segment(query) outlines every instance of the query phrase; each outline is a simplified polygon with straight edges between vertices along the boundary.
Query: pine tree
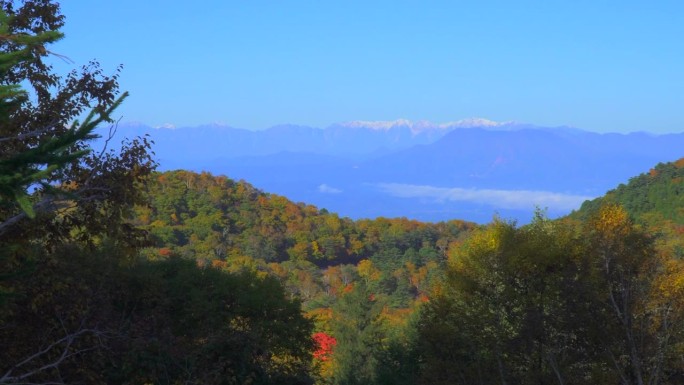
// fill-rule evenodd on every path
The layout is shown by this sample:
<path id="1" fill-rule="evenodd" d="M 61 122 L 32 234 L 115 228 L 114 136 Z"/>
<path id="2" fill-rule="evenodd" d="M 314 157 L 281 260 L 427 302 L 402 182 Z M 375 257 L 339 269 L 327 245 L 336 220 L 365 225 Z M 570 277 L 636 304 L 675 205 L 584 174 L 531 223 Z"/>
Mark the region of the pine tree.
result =
<path id="1" fill-rule="evenodd" d="M 112 124 L 111 114 L 126 96 L 118 93 L 117 75 L 105 77 L 95 61 L 63 77 L 55 73 L 45 59 L 52 54 L 47 47 L 62 37 L 63 16 L 59 13 L 59 4 L 49 0 L 27 0 L 22 2 L 0 1 L 0 341 L 0 383 L 27 383 L 45 376 L 54 384 L 54 372 L 94 349 L 93 339 L 101 335 L 102 327 L 91 319 L 92 313 L 88 306 L 74 310 L 67 318 L 64 313 L 76 303 L 74 296 L 61 296 L 78 285 L 67 284 L 52 268 L 58 262 L 68 263 L 77 250 L 84 250 L 95 261 L 106 257 L 93 252 L 104 244 L 119 258 L 131 255 L 144 234 L 127 223 L 133 204 L 141 202 L 142 194 L 138 187 L 155 166 L 149 152 L 150 142 L 143 138 L 124 143 L 120 152 L 90 149 L 96 126 L 106 123 Z M 32 276 L 41 271 L 49 273 L 40 280 L 32 282 Z M 79 295 L 85 298 L 94 298 L 91 290 Z M 27 333 L 36 339 L 21 338 Z"/>
<path id="2" fill-rule="evenodd" d="M 94 226 L 111 236 L 124 230 L 128 238 L 136 239 L 122 223 L 121 216 L 136 202 L 141 200 L 141 194 L 134 188 L 156 165 L 149 155 L 150 143 L 146 138 L 138 138 L 124 144 L 120 152 L 106 151 L 93 151 L 90 146 L 96 128 L 109 123 L 111 135 L 116 129 L 111 115 L 128 94 L 118 95 L 118 71 L 112 76 L 104 75 L 97 62 L 93 62 L 63 77 L 54 73 L 45 58 L 54 54 L 46 47 L 62 38 L 63 17 L 59 12 L 59 4 L 49 0 L 36 0 L 15 5 L 13 1 L 0 1 L 0 146 L 0 240 L 49 236 L 52 241 L 62 241 L 74 236 L 72 229 Z M 79 201 L 78 208 L 61 217 L 61 223 L 57 227 L 51 216 L 58 209 L 72 206 Z M 41 221 L 26 225 L 25 219 L 42 215 Z"/>
<path id="3" fill-rule="evenodd" d="M 384 303 L 371 292 L 363 281 L 358 281 L 352 290 L 341 297 L 333 309 L 335 313 L 332 324 L 332 332 L 337 341 L 333 356 L 333 383 L 337 385 L 375 384 L 379 353 L 382 348 L 382 340 L 384 336 L 381 315 Z"/>
<path id="4" fill-rule="evenodd" d="M 72 196 L 55 187 L 56 177 L 72 163 L 80 160 L 90 152 L 83 144 L 94 137 L 93 130 L 103 122 L 111 122 L 110 114 L 118 107 L 125 97 L 125 93 L 108 106 L 104 108 L 93 109 L 83 122 L 74 121 L 66 128 L 63 121 L 44 126 L 23 124 L 21 117 L 26 114 L 26 108 L 32 107 L 28 99 L 28 92 L 12 81 L 17 81 L 18 68 L 26 66 L 36 59 L 49 54 L 45 46 L 62 38 L 63 34 L 56 30 L 43 31 L 32 35 L 14 31 L 12 27 L 17 17 L 10 16 L 0 8 L 0 41 L 4 50 L 0 51 L 0 150 L 0 226 L 0 234 L 25 217 L 35 218 L 36 211 L 54 208 L 55 199 L 60 196 Z M 28 188 L 41 190 L 42 200 L 32 203 Z M 35 74 L 25 79 L 33 84 L 33 78 L 39 77 Z M 16 204 L 22 209 L 16 211 Z M 37 92 L 44 91 L 36 88 Z"/>

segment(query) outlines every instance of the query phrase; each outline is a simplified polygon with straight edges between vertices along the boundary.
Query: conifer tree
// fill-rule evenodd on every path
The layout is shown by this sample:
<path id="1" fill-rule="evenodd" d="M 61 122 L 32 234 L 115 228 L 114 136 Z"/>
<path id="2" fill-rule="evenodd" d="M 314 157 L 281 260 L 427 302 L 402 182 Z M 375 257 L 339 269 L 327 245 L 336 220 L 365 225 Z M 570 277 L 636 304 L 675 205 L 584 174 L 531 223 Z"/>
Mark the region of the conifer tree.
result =
<path id="1" fill-rule="evenodd" d="M 23 1 L 0 1 L 0 347 L 0 383 L 29 383 L 43 378 L 52 383 L 67 362 L 73 363 L 98 345 L 93 341 L 104 333 L 104 326 L 93 319 L 94 312 L 90 306 L 78 307 L 75 295 L 68 295 L 77 284 L 63 284 L 71 278 L 54 272 L 57 261 L 69 263 L 78 250 L 86 250 L 94 262 L 106 257 L 92 252 L 104 243 L 119 258 L 135 251 L 134 245 L 142 240 L 143 233 L 126 223 L 133 204 L 141 201 L 142 195 L 137 187 L 156 166 L 149 153 L 150 143 L 144 138 L 124 143 L 120 151 L 94 151 L 89 147 L 95 128 L 104 123 L 112 124 L 111 114 L 127 94 L 118 97 L 117 75 L 104 76 L 97 63 L 93 62 L 63 77 L 55 73 L 45 59 L 52 54 L 47 47 L 62 37 L 63 16 L 59 13 L 59 4 L 49 0 L 28 0 Z M 94 297 L 92 287 L 79 295 L 93 303 Z M 107 297 L 103 290 L 100 297 Z"/>
<path id="2" fill-rule="evenodd" d="M 110 233 L 130 232 L 122 224 L 121 215 L 142 197 L 133 187 L 156 167 L 149 154 L 150 142 L 145 138 L 138 138 L 124 144 L 120 153 L 103 150 L 95 152 L 90 147 L 96 127 L 110 123 L 110 133 L 114 133 L 115 127 L 111 114 L 121 103 L 127 94 L 118 95 L 118 71 L 112 76 L 104 75 L 97 62 L 93 62 L 63 77 L 55 73 L 45 59 L 49 56 L 62 56 L 49 51 L 48 46 L 62 38 L 63 17 L 59 12 L 59 4 L 46 0 L 35 0 L 22 2 L 0 1 L 0 144 L 0 238 L 10 239 L 48 236 L 55 241 L 73 236 L 72 228 L 93 226 Z M 79 201 L 78 210 L 70 210 L 57 227 L 50 217 L 58 209 L 71 206 Z M 42 226 L 37 222 L 28 226 L 23 219 L 36 217 L 44 214 Z M 107 214 L 102 211 L 106 207 L 113 209 Z M 48 226 L 45 221 L 51 221 L 53 226 Z"/>
<path id="3" fill-rule="evenodd" d="M 0 196 L 2 207 L 6 209 L 12 202 L 18 203 L 26 215 L 31 217 L 35 216 L 32 205 L 29 201 L 26 189 L 30 184 L 39 182 L 56 168 L 65 164 L 80 153 L 67 155 L 63 153 L 64 148 L 85 137 L 71 137 L 56 138 L 21 153 L 11 152 L 6 143 L 12 141 L 27 140 L 39 132 L 18 132 L 17 128 L 12 126 L 11 116 L 27 98 L 27 92 L 17 84 L 8 84 L 4 82 L 0 85 L 0 142 L 3 156 L 0 160 Z M 32 52 L 44 50 L 44 45 L 55 41 L 61 38 L 62 34 L 57 31 L 49 31 L 36 35 L 12 34 L 10 30 L 11 19 L 4 10 L 0 9 L 0 40 L 9 49 L 0 52 L 0 79 L 5 79 L 13 68 L 29 60 Z M 0 232 L 12 222 L 4 218 L 0 223 Z M 43 163 L 48 166 L 42 168 Z M 10 51 L 9 46 L 15 49 Z"/>
<path id="4" fill-rule="evenodd" d="M 382 348 L 382 340 L 384 336 L 381 314 L 384 305 L 384 301 L 371 292 L 363 281 L 358 281 L 352 290 L 341 297 L 334 308 L 335 315 L 332 324 L 332 332 L 337 341 L 333 356 L 333 376 L 332 383 L 336 385 L 376 384 L 376 376 L 379 354 Z"/>

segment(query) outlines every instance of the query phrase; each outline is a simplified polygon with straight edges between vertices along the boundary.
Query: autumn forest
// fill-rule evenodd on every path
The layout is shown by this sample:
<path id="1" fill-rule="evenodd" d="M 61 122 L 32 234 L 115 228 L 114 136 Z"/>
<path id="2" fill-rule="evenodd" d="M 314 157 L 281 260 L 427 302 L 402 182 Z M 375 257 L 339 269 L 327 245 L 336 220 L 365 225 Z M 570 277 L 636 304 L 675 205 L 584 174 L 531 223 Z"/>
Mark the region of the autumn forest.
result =
<path id="1" fill-rule="evenodd" d="M 658 164 L 566 216 L 552 221 L 541 208 L 526 226 L 498 217 L 484 225 L 458 220 L 430 223 L 401 218 L 350 219 L 317 207 L 259 190 L 246 181 L 183 170 L 159 172 L 150 137 L 129 138 L 117 149 L 93 147 L 94 129 L 105 126 L 116 130 L 116 108 L 127 99 L 118 87 L 119 72 L 107 76 L 95 61 L 62 77 L 46 62 L 50 44 L 62 38 L 63 18 L 56 3 L 48 0 L 30 1 L 0 1 L 0 384 L 434 384 L 682 384 L 684 373 L 684 159 Z"/>

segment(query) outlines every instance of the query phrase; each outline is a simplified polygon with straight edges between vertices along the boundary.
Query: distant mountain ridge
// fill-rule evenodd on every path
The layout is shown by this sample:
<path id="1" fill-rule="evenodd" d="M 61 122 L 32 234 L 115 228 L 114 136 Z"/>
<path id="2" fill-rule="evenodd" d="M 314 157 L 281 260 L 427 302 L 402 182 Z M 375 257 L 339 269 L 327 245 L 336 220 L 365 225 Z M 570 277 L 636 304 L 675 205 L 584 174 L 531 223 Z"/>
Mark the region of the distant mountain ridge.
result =
<path id="1" fill-rule="evenodd" d="M 409 127 L 413 133 L 418 133 L 423 131 L 436 130 L 450 130 L 460 128 L 486 127 L 490 128 L 515 125 L 515 122 L 497 122 L 482 118 L 469 118 L 456 121 L 444 123 L 435 123 L 428 121 L 419 121 L 413 122 L 406 119 L 399 119 L 392 121 L 353 121 L 337 124 L 339 126 L 349 128 L 361 128 L 386 131 L 400 127 Z"/>
<path id="2" fill-rule="evenodd" d="M 322 128 L 290 124 L 277 125 L 264 130 L 250 130 L 219 124 L 211 124 L 192 127 L 176 127 L 170 124 L 154 127 L 139 123 L 125 123 L 118 126 L 119 131 L 127 136 L 149 134 L 156 140 L 156 151 L 161 158 L 174 158 L 179 144 L 195 156 L 204 157 L 222 150 L 225 156 L 232 157 L 274 154 L 282 151 L 299 152 L 310 152 L 330 155 L 361 156 L 386 151 L 390 151 L 433 142 L 455 129 L 483 127 L 491 129 L 512 129 L 532 126 L 509 122 L 502 123 L 480 118 L 471 118 L 440 124 L 424 121 L 412 122 L 405 119 L 390 121 L 353 121 L 335 124 Z"/>
<path id="3" fill-rule="evenodd" d="M 666 162 L 684 156 L 684 133 L 656 135 L 646 133 L 600 134 L 569 127 L 542 127 L 512 122 L 498 123 L 483 119 L 469 119 L 448 123 L 413 122 L 401 120 L 384 122 L 353 121 L 320 128 L 284 124 L 257 132 L 218 125 L 209 125 L 191 128 L 157 129 L 141 125 L 120 125 L 120 135 L 131 136 L 149 133 L 155 142 L 154 150 L 163 170 L 182 169 L 210 172 L 248 181 L 261 189 L 313 204 L 353 218 L 393 217 L 400 216 L 429 221 L 460 219 L 487 223 L 496 212 L 503 217 L 528 221 L 535 206 L 547 207 L 551 216 L 564 215 L 587 199 L 602 195 L 608 190 L 660 162 Z"/>

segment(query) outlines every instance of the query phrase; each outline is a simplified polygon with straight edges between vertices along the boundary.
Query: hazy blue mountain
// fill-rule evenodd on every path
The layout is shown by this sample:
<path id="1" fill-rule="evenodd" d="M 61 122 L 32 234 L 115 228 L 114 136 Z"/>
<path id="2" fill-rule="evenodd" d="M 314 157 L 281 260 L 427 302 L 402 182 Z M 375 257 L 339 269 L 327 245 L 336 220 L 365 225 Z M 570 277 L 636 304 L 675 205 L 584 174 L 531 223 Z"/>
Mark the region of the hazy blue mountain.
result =
<path id="1" fill-rule="evenodd" d="M 659 162 L 680 157 L 684 151 L 684 134 L 656 136 L 642 133 L 622 134 L 600 134 L 582 131 L 573 132 L 570 136 L 564 131 L 544 129 L 524 129 L 513 131 L 496 131 L 473 128 L 453 131 L 431 145 L 417 146 L 366 162 L 364 166 L 373 175 L 372 179 L 382 178 L 400 183 L 437 184 L 466 187 L 516 189 L 544 189 L 550 191 L 573 191 L 600 195 L 620 182 Z"/>
<path id="2" fill-rule="evenodd" d="M 512 123 L 496 123 L 485 120 L 469 120 L 439 125 L 400 120 L 391 122 L 355 122 L 333 125 L 324 129 L 284 124 L 260 132 L 214 125 L 189 128 L 155 129 L 138 125 L 126 125 L 119 128 L 120 134 L 128 136 L 149 132 L 155 142 L 154 148 L 163 170 L 182 168 L 197 171 L 203 170 L 245 180 L 266 191 L 281 194 L 296 201 L 304 201 L 350 217 L 403 216 L 424 220 L 462 219 L 483 222 L 489 221 L 496 212 L 502 217 L 528 221 L 535 206 L 547 207 L 551 216 L 563 215 L 579 207 L 584 200 L 598 196 L 657 164 L 684 157 L 684 134 L 655 135 L 644 133 L 618 134 L 598 134 L 567 127 L 549 128 Z"/>
<path id="3" fill-rule="evenodd" d="M 294 125 L 279 125 L 260 131 L 241 129 L 223 125 L 207 125 L 195 127 L 167 128 L 154 128 L 140 124 L 122 124 L 118 126 L 119 135 L 128 137 L 145 134 L 149 134 L 155 142 L 155 151 L 162 162 L 176 162 L 180 157 L 194 161 L 201 162 L 218 157 L 230 158 L 269 155 L 281 152 L 305 152 L 361 159 L 388 153 L 420 144 L 427 144 L 433 142 L 455 128 L 477 124 L 487 124 L 485 120 L 456 122 L 445 125 L 434 125 L 427 123 L 413 123 L 403 120 L 388 122 L 353 122 L 333 125 L 325 129 Z"/>

